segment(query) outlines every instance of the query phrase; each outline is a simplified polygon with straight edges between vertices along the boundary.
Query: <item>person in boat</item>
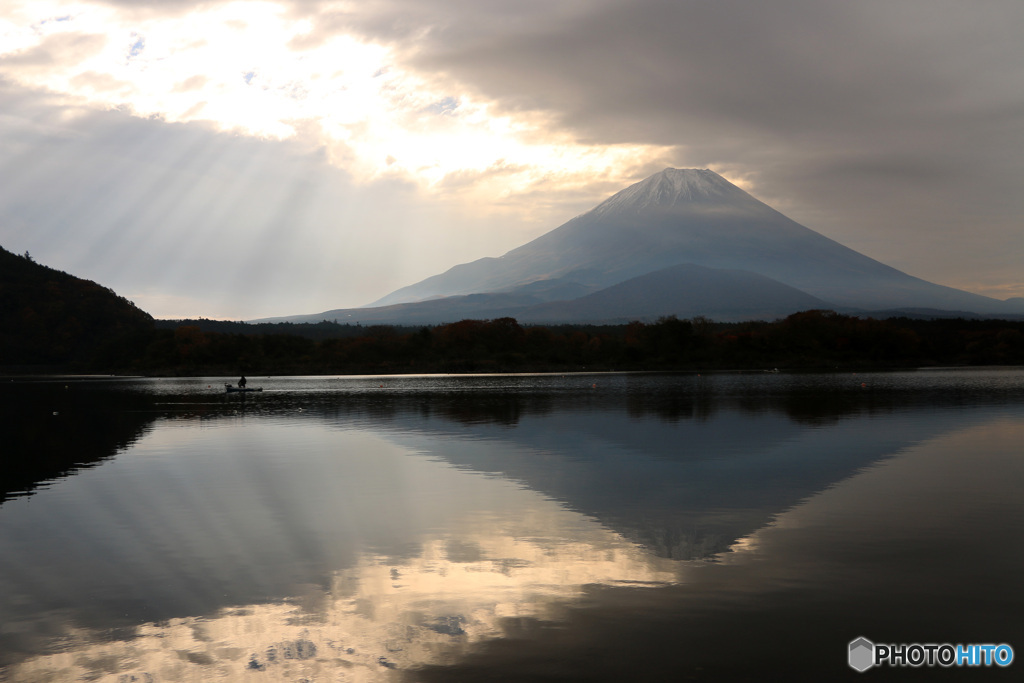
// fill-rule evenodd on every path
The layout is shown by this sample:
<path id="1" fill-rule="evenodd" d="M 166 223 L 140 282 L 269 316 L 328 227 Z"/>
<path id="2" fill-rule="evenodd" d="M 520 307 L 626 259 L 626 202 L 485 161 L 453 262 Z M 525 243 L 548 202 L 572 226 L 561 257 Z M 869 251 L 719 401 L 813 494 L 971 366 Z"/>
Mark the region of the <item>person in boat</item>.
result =
<path id="1" fill-rule="evenodd" d="M 244 375 L 239 379 L 238 383 L 238 387 L 244 389 L 246 386 L 247 381 Z"/>

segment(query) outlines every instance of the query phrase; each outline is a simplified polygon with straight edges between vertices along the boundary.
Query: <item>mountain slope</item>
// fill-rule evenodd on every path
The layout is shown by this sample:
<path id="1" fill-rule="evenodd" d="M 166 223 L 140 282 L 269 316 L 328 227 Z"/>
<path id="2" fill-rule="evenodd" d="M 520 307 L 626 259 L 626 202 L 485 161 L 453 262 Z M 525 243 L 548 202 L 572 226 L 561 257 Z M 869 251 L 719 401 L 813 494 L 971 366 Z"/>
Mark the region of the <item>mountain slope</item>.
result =
<path id="1" fill-rule="evenodd" d="M 103 286 L 36 263 L 28 256 L 19 256 L 0 248 L 0 361 L 6 365 L 60 364 L 85 360 L 102 348 L 115 353 L 115 345 L 125 338 L 153 329 L 153 318 L 129 301 Z"/>
<path id="2" fill-rule="evenodd" d="M 874 309 L 914 306 L 998 313 L 1006 309 L 1003 302 L 920 280 L 856 252 L 789 219 L 710 170 L 668 169 L 621 191 L 588 212 L 498 258 L 487 258 L 453 267 L 446 272 L 401 289 L 370 305 L 377 306 L 463 294 L 503 291 L 554 279 L 594 288 L 606 287 L 665 267 L 685 263 L 712 268 L 749 271 L 768 277 L 839 306 Z"/>
<path id="3" fill-rule="evenodd" d="M 513 317 L 524 323 L 621 323 L 637 320 L 652 321 L 667 315 L 686 317 L 704 315 L 723 321 L 750 319 L 776 319 L 798 311 L 832 307 L 829 303 L 766 277 L 749 272 L 708 268 L 691 264 L 680 264 L 629 279 L 585 296 L 559 301 L 544 301 L 543 296 L 530 296 L 530 285 L 518 288 L 509 293 L 488 293 L 450 296 L 425 301 L 355 309 L 340 309 L 313 315 L 289 317 L 287 321 L 297 323 L 327 320 L 367 324 L 436 324 L 454 322 L 461 319 Z"/>
<path id="4" fill-rule="evenodd" d="M 828 303 L 764 276 L 744 271 L 707 268 L 691 264 L 680 264 L 636 277 L 572 301 L 550 302 L 530 307 L 518 313 L 520 322 L 627 322 L 633 320 L 651 320 L 668 314 L 686 318 L 709 314 L 717 320 L 776 319 L 797 311 L 831 307 Z"/>

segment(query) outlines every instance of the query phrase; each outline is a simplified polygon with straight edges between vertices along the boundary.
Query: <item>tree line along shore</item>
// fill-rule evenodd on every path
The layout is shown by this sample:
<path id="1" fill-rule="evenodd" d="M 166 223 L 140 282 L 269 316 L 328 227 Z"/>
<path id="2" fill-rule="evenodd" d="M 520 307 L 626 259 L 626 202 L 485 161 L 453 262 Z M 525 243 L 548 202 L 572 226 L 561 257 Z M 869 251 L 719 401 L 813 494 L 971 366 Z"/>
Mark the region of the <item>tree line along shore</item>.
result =
<path id="1" fill-rule="evenodd" d="M 259 324 L 206 320 L 148 320 L 145 324 L 121 325 L 116 330 L 75 341 L 75 334 L 50 334 L 50 341 L 21 337 L 16 345 L 0 340 L 0 370 L 9 374 L 47 372 L 107 373 L 157 376 L 335 374 L 370 374 L 646 370 L 689 371 L 765 369 L 797 370 L 874 369 L 929 366 L 1024 365 L 1024 321 L 962 319 L 862 318 L 821 309 L 796 313 L 781 320 L 725 323 L 702 318 L 682 319 L 667 316 L 656 321 L 611 325 L 522 325 L 514 319 L 468 320 L 433 326 L 366 326 L 325 322 L 313 324 Z"/>
<path id="2" fill-rule="evenodd" d="M 211 320 L 157 320 L 109 288 L 36 263 L 30 254 L 17 255 L 0 247 L 0 374 L 68 373 L 179 376 L 258 374 L 359 374 L 600 371 L 607 370 L 844 369 L 1024 364 L 1024 320 L 896 317 L 876 319 L 822 310 L 804 311 L 776 321 L 719 323 L 702 317 L 609 325 L 524 325 L 511 318 L 461 321 L 431 326 L 356 325 L 325 321 L 313 324 L 275 323 L 252 324 Z"/>

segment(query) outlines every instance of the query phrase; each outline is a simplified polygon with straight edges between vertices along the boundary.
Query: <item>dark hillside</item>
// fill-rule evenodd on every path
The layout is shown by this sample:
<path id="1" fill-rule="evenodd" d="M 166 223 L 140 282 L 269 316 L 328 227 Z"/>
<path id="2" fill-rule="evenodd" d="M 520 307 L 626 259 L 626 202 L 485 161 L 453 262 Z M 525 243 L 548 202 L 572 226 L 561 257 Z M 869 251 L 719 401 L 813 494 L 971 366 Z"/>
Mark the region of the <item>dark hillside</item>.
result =
<path id="1" fill-rule="evenodd" d="M 103 286 L 36 263 L 29 255 L 19 256 L 0 248 L 0 367 L 10 370 L 21 370 L 61 368 L 118 369 L 121 357 L 130 352 L 133 342 L 153 329 L 153 318 L 128 300 Z"/>

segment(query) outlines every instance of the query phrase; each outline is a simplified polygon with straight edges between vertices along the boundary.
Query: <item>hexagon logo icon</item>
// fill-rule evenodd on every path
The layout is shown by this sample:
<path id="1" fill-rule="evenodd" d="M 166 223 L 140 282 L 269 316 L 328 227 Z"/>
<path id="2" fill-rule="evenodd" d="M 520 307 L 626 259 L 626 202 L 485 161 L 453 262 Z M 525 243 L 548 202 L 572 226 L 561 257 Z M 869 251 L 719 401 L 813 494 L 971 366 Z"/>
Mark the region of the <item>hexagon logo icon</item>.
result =
<path id="1" fill-rule="evenodd" d="M 859 672 L 863 672 L 873 666 L 874 662 L 874 644 L 862 636 L 849 643 L 849 647 L 848 660 L 849 666 Z"/>

